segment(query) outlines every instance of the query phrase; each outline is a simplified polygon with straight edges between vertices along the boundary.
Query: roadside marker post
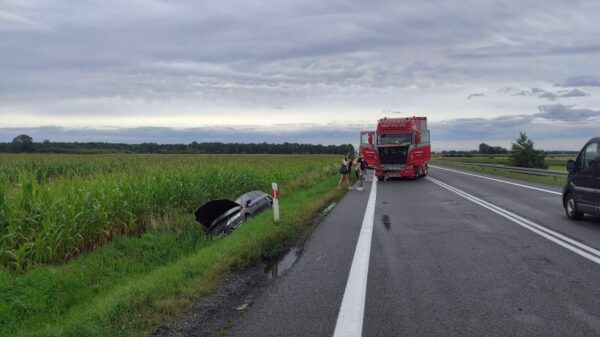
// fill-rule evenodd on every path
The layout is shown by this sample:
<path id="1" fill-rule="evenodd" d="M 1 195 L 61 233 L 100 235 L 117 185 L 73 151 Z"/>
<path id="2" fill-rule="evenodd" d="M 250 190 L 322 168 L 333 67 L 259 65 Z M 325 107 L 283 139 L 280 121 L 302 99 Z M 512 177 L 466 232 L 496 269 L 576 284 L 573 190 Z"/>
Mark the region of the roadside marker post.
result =
<path id="1" fill-rule="evenodd" d="M 275 222 L 279 222 L 280 218 L 279 205 L 279 192 L 277 183 L 272 183 L 272 192 L 273 210 L 274 220 Z"/>

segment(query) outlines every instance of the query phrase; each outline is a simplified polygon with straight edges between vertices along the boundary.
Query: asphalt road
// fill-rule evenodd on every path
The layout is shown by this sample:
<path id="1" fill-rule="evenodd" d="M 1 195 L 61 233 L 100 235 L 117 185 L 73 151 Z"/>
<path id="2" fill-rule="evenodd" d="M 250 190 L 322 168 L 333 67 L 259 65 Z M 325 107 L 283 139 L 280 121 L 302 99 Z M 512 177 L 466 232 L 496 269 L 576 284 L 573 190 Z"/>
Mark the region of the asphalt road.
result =
<path id="1" fill-rule="evenodd" d="M 371 182 L 363 192 L 350 191 L 313 233 L 296 265 L 274 283 L 259 297 L 248 311 L 230 330 L 227 336 L 600 336 L 600 251 L 600 217 L 588 217 L 579 223 L 567 220 L 562 207 L 559 188 L 494 177 L 514 184 L 433 167 L 428 177 L 415 181 L 380 181 L 371 197 L 375 214 L 365 213 L 370 196 Z"/>

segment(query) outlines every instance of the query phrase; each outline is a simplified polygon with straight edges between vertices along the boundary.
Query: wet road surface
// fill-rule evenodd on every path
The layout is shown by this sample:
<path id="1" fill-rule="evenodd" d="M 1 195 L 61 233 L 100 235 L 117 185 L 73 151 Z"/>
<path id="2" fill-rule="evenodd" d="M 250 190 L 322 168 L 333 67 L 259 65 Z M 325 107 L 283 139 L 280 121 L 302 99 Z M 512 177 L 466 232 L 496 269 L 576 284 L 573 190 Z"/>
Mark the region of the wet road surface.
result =
<path id="1" fill-rule="evenodd" d="M 293 267 L 269 287 L 230 330 L 227 336 L 384 336 L 600 336 L 600 222 L 599 217 L 588 217 L 579 223 L 567 220 L 561 203 L 560 188 L 494 177 L 512 184 L 439 168 L 431 168 L 429 177 L 415 181 L 406 180 L 378 182 L 374 200 L 374 214 L 369 218 L 365 214 L 372 186 L 368 181 L 365 190 L 349 192 L 313 233 Z M 359 237 L 363 242 L 368 239 L 366 268 Z M 365 231 L 365 222 L 371 220 L 372 231 Z M 355 282 L 363 274 L 367 284 Z"/>

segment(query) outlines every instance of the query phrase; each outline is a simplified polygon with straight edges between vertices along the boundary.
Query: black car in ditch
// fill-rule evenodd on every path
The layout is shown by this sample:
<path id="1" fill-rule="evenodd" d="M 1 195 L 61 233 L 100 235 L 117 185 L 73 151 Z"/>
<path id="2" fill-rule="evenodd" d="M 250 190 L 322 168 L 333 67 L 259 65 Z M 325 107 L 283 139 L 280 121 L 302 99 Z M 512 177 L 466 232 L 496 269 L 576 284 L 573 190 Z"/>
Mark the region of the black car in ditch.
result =
<path id="1" fill-rule="evenodd" d="M 566 163 L 569 174 L 567 182 L 563 190 L 563 204 L 567 215 L 570 219 L 577 220 L 582 219 L 585 213 L 596 215 L 600 215 L 600 137 L 589 140 L 578 155 L 576 161 L 570 160 Z"/>
<path id="2" fill-rule="evenodd" d="M 252 191 L 242 195 L 234 201 L 226 199 L 211 200 L 203 205 L 195 211 L 195 219 L 204 226 L 208 234 L 214 235 L 224 232 L 229 232 L 240 226 L 247 218 L 252 217 L 267 208 L 271 207 L 272 203 L 272 197 L 268 194 L 261 191 Z"/>

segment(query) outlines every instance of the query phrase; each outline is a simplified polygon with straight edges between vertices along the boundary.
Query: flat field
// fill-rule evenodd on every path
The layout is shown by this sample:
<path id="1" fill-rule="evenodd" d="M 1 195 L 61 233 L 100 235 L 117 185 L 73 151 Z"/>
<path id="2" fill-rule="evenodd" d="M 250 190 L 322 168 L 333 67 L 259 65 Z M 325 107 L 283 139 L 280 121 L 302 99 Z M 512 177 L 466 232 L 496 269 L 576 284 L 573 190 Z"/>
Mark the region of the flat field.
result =
<path id="1" fill-rule="evenodd" d="M 510 161 L 508 155 L 476 155 L 468 156 L 446 157 L 439 155 L 434 155 L 434 159 L 448 161 L 458 162 L 479 163 L 501 165 L 510 166 Z M 554 155 L 550 154 L 545 157 L 545 162 L 549 170 L 553 170 L 566 171 L 566 162 L 570 159 L 575 159 L 576 155 Z"/>
<path id="2" fill-rule="evenodd" d="M 465 163 L 491 164 L 498 165 L 510 166 L 510 158 L 506 155 L 475 155 L 467 156 L 445 157 L 438 154 L 433 156 L 431 164 L 436 165 L 459 168 L 468 170 L 513 178 L 532 182 L 563 186 L 565 182 L 565 178 L 561 177 L 551 176 L 534 175 L 507 171 L 502 169 L 465 165 Z M 549 170 L 563 171 L 566 172 L 566 164 L 569 159 L 575 159 L 576 155 L 554 155 L 550 154 L 545 157 L 545 162 Z"/>
<path id="3" fill-rule="evenodd" d="M 306 155 L 0 155 L 0 335 L 31 336 L 144 336 L 156 326 L 185 311 L 196 298 L 211 291 L 231 268 L 240 267 L 280 250 L 299 228 L 323 207 L 342 194 L 335 190 L 338 161 L 336 156 Z M 230 235 L 208 239 L 193 218 L 194 209 L 212 198 L 232 198 L 251 190 L 270 191 L 271 182 L 278 182 L 281 192 L 282 222 L 274 224 L 271 211 L 263 212 Z"/>

